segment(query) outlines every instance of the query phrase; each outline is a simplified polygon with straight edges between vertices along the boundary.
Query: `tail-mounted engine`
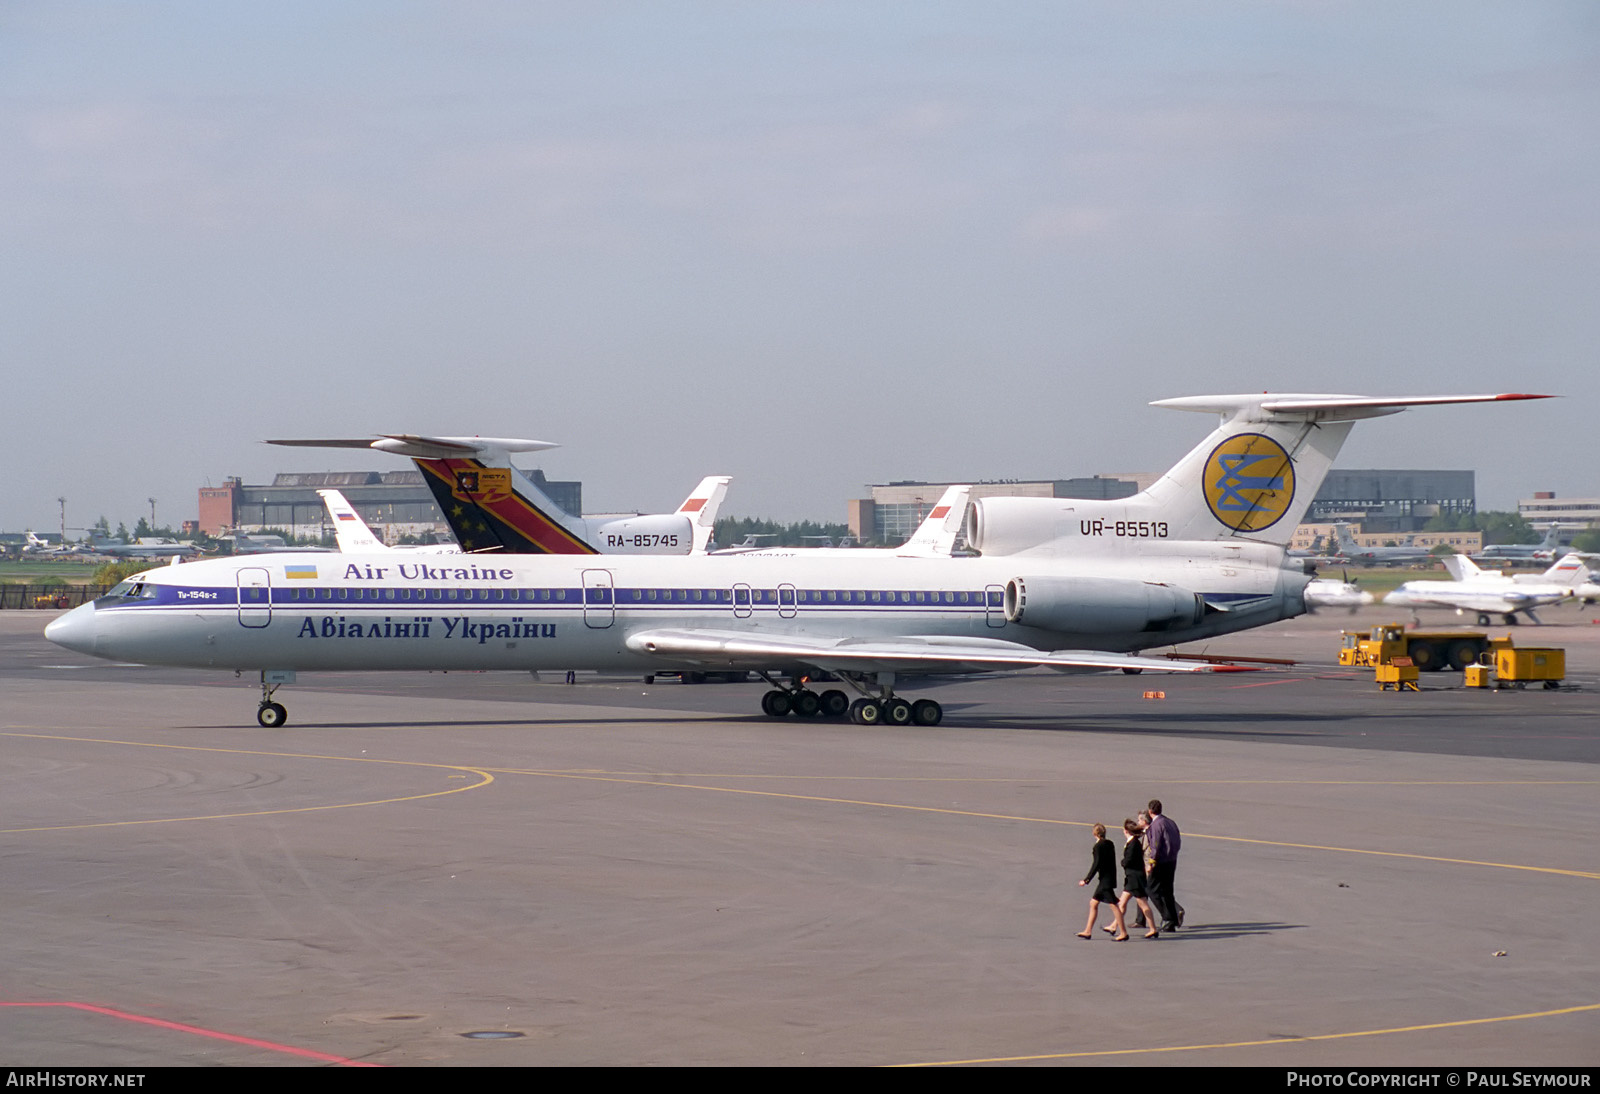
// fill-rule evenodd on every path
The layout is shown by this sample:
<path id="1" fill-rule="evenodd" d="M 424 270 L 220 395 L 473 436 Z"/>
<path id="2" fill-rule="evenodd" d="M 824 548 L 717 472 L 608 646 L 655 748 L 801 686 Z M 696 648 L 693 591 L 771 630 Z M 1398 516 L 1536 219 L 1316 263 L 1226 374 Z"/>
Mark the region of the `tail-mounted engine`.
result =
<path id="1" fill-rule="evenodd" d="M 674 514 L 648 514 L 605 521 L 590 521 L 589 526 L 593 546 L 603 553 L 687 555 L 693 548 L 693 528 L 689 517 Z"/>

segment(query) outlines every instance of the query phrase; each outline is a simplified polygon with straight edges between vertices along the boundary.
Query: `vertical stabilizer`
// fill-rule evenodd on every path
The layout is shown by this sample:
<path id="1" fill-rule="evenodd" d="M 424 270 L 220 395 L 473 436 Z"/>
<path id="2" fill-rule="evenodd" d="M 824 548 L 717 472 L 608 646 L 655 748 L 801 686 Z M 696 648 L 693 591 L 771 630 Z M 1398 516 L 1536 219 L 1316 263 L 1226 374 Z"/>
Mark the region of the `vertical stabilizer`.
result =
<path id="1" fill-rule="evenodd" d="M 1456 396 L 1374 397 L 1321 394 L 1265 394 L 1190 397 L 1157 401 L 1156 406 L 1221 414 L 1221 425 L 1145 493 L 1166 516 L 1173 539 L 1209 540 L 1239 537 L 1280 546 L 1288 544 L 1354 424 L 1358 420 L 1397 413 L 1411 406 L 1530 399 L 1544 396 L 1517 394 Z"/>
<path id="2" fill-rule="evenodd" d="M 678 509 L 677 514 L 688 518 L 691 522 L 693 541 L 690 553 L 703 554 L 707 552 L 717 517 L 731 481 L 731 476 L 706 476 Z"/>
<path id="3" fill-rule="evenodd" d="M 318 493 L 323 499 L 331 518 L 339 550 L 343 553 L 365 553 L 386 551 L 390 549 L 376 537 L 339 490 L 331 489 L 319 489 Z"/>
<path id="4" fill-rule="evenodd" d="M 895 551 L 897 555 L 911 557 L 949 557 L 953 552 L 957 537 L 964 524 L 971 486 L 966 484 L 950 485 L 907 542 Z"/>

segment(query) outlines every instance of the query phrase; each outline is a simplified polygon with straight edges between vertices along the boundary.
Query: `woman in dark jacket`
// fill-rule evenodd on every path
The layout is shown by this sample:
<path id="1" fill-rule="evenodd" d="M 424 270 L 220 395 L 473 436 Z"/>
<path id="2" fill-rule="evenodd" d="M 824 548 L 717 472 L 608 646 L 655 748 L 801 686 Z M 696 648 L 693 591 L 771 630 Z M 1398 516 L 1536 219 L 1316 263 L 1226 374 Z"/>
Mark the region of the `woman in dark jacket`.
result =
<path id="1" fill-rule="evenodd" d="M 1077 936 L 1086 940 L 1092 939 L 1100 903 L 1106 903 L 1111 907 L 1114 918 L 1114 941 L 1126 941 L 1129 936 L 1125 928 L 1122 909 L 1118 903 L 1115 891 L 1116 877 L 1116 864 L 1114 847 L 1106 837 L 1106 826 L 1096 823 L 1093 828 L 1095 839 L 1090 869 L 1085 878 L 1078 883 L 1081 888 L 1092 880 L 1096 881 L 1096 887 L 1090 901 L 1087 924 L 1084 931 Z"/>
<path id="2" fill-rule="evenodd" d="M 1152 939 L 1160 937 L 1147 898 L 1148 891 L 1143 848 L 1141 837 L 1142 829 L 1138 822 L 1131 818 L 1124 821 L 1125 846 L 1122 857 L 1124 876 L 1124 890 L 1118 903 L 1118 915 L 1125 920 L 1125 912 L 1130 899 L 1135 901 L 1145 923 L 1150 927 L 1144 937 Z"/>

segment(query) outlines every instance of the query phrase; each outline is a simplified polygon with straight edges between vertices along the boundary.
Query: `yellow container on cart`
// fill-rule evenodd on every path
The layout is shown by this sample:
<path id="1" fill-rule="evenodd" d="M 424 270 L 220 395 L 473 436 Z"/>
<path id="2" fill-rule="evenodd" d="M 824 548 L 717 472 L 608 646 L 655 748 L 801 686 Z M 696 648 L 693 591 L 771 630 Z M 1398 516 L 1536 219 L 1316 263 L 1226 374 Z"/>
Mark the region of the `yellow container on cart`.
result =
<path id="1" fill-rule="evenodd" d="M 1495 675 L 1497 688 L 1512 686 L 1523 689 L 1530 682 L 1541 682 L 1546 689 L 1558 689 L 1565 675 L 1565 649 L 1528 647 L 1524 648 L 1500 647 L 1495 652 Z"/>
<path id="2" fill-rule="evenodd" d="M 1396 657 L 1389 661 L 1375 666 L 1375 676 L 1381 690 L 1388 690 L 1392 687 L 1396 692 L 1404 690 L 1418 691 L 1419 670 L 1408 657 Z"/>

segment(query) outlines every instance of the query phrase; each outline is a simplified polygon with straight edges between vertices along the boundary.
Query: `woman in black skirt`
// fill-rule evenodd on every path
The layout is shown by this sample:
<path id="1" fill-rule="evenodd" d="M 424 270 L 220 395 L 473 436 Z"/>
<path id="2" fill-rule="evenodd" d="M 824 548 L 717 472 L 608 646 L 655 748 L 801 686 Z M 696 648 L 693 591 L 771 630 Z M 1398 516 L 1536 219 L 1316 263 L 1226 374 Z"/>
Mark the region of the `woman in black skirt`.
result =
<path id="1" fill-rule="evenodd" d="M 1142 828 L 1138 822 L 1131 818 L 1124 821 L 1125 845 L 1122 860 L 1124 875 L 1124 890 L 1119 901 L 1117 912 L 1119 920 L 1125 921 L 1126 908 L 1130 900 L 1135 901 L 1145 923 L 1149 924 L 1149 930 L 1144 937 L 1152 939 L 1160 937 L 1147 898 L 1147 883 L 1144 858 L 1144 851 L 1141 838 Z"/>
<path id="2" fill-rule="evenodd" d="M 1085 878 L 1078 883 L 1080 887 L 1095 881 L 1096 887 L 1090 901 L 1087 924 L 1084 931 L 1077 936 L 1088 941 L 1092 938 L 1100 904 L 1105 903 L 1111 907 L 1114 918 L 1113 941 L 1126 941 L 1129 937 L 1124 925 L 1123 913 L 1115 892 L 1116 872 L 1114 847 L 1106 837 L 1106 826 L 1097 823 L 1092 827 L 1095 840 L 1090 869 Z"/>

